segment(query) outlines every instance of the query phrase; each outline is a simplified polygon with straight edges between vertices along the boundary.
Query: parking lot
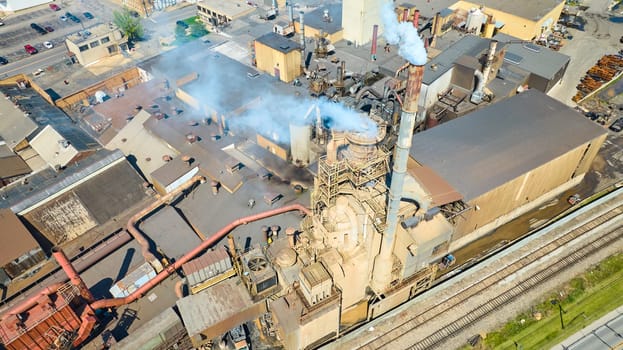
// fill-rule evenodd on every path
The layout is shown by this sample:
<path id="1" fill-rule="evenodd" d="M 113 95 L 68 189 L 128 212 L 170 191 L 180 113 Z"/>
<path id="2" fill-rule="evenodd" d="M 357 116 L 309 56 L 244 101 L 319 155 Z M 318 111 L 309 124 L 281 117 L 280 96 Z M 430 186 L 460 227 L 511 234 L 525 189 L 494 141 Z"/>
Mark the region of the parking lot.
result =
<path id="1" fill-rule="evenodd" d="M 46 4 L 12 14 L 2 19 L 4 26 L 0 26 L 0 57 L 4 57 L 10 62 L 14 62 L 29 56 L 24 49 L 24 45 L 29 44 L 35 47 L 40 53 L 50 49 L 44 47 L 43 42 L 48 41 L 53 44 L 54 49 L 63 46 L 65 37 L 70 34 L 99 23 L 106 23 L 112 21 L 114 10 L 119 10 L 121 6 L 104 0 L 96 1 L 83 1 L 73 0 L 71 1 L 61 1 L 53 3 L 60 7 L 60 11 L 55 11 Z M 54 30 L 43 35 L 31 27 L 31 23 L 35 23 L 43 28 L 50 27 Z M 82 22 L 77 23 L 69 19 L 62 21 L 60 16 L 65 16 L 68 11 Z M 84 16 L 84 12 L 90 12 L 95 18 L 89 19 Z"/>

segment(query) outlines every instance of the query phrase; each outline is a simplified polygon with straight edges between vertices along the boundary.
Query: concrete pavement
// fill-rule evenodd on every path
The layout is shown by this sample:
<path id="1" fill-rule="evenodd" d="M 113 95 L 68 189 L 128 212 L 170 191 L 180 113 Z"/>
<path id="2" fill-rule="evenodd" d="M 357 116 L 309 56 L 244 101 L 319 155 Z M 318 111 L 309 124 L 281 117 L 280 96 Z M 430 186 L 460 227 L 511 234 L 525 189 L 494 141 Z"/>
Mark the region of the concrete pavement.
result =
<path id="1" fill-rule="evenodd" d="M 564 341 L 552 348 L 552 350 L 576 350 L 589 349 L 593 350 L 610 349 L 619 349 L 623 348 L 623 305 L 605 315 L 588 326 L 568 338 Z"/>

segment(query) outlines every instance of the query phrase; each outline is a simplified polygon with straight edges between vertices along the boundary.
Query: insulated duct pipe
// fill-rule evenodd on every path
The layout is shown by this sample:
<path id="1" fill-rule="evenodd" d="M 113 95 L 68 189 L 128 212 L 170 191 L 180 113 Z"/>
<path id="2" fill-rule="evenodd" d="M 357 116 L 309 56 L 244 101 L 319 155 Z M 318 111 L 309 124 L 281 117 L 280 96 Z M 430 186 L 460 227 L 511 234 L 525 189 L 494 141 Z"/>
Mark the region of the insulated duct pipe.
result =
<path id="1" fill-rule="evenodd" d="M 424 66 L 417 66 L 409 63 L 408 70 L 408 77 L 404 101 L 402 105 L 402 111 L 398 136 L 393 164 L 393 169 L 389 193 L 389 197 L 386 221 L 386 229 L 383 235 L 380 252 L 375 259 L 372 283 L 372 288 L 378 292 L 384 291 L 390 283 L 392 278 L 391 273 L 393 265 L 393 253 L 395 241 L 394 239 L 398 223 L 398 215 L 403 189 L 404 180 L 407 169 L 407 164 L 412 140 L 419 97 L 424 70 Z"/>
<path id="2" fill-rule="evenodd" d="M 191 187 L 197 182 L 204 183 L 206 180 L 204 176 L 196 175 L 171 192 L 161 197 L 152 204 L 130 218 L 127 224 L 127 230 L 140 245 L 142 254 L 145 260 L 153 266 L 158 272 L 162 270 L 162 267 L 159 261 L 150 250 L 150 245 L 148 241 L 140 231 L 136 227 L 136 223 L 149 214 L 172 199 L 185 190 Z"/>
<path id="3" fill-rule="evenodd" d="M 52 255 L 69 278 L 72 284 L 77 287 L 80 291 L 81 296 L 89 303 L 94 301 L 95 299 L 86 285 L 68 258 L 60 247 L 56 246 L 52 248 Z"/>
<path id="4" fill-rule="evenodd" d="M 486 62 L 483 71 L 483 81 L 484 79 L 483 85 L 483 89 L 485 85 L 486 87 L 487 82 L 488 82 L 492 67 L 492 65 L 496 50 L 498 41 L 496 40 L 491 40 L 490 42 L 489 49 Z"/>
<path id="5" fill-rule="evenodd" d="M 300 26 L 300 36 L 301 56 L 301 67 L 302 67 L 304 71 L 306 67 L 305 62 L 306 61 L 305 54 L 305 37 L 304 16 L 304 12 L 300 10 L 299 14 Z"/>
<path id="6" fill-rule="evenodd" d="M 374 61 L 376 60 L 377 49 L 378 29 L 378 25 L 374 24 L 373 26 L 372 40 L 371 47 L 371 60 Z"/>

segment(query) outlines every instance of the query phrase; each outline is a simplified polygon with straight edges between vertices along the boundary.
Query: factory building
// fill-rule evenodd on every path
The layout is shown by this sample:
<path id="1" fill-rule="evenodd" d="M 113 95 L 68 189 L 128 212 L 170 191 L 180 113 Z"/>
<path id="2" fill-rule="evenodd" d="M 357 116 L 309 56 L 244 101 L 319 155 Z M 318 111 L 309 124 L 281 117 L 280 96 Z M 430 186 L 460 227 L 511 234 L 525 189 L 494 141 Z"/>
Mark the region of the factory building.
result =
<path id="1" fill-rule="evenodd" d="M 40 263 L 48 258 L 39 244 L 20 220 L 11 210 L 5 208 L 0 210 L 0 238 L 3 243 L 0 247 L 0 285 L 6 286 L 13 279 L 17 278 L 26 271 Z"/>
<path id="2" fill-rule="evenodd" d="M 451 250 L 460 247 L 529 210 L 580 182 L 584 176 L 607 135 L 604 129 L 587 120 L 574 110 L 534 89 L 530 90 L 416 135 L 413 139 L 410 155 L 419 165 L 428 167 L 451 185 L 462 197 L 465 204 L 462 210 L 445 209 L 461 214 L 451 220 L 454 227 Z M 438 142 L 452 139 L 452 143 Z"/>
<path id="3" fill-rule="evenodd" d="M 101 150 L 77 164 L 71 166 L 59 173 L 51 169 L 44 170 L 28 177 L 28 181 L 22 181 L 0 189 L 0 208 L 9 208 L 15 213 L 23 217 L 25 221 L 52 244 L 57 245 L 70 241 L 91 229 L 106 222 L 134 205 L 146 197 L 144 181 L 130 165 L 121 151 L 112 152 Z"/>
<path id="4" fill-rule="evenodd" d="M 230 25 L 231 22 L 239 18 L 247 15 L 256 10 L 248 1 L 240 0 L 223 1 L 215 0 L 201 0 L 196 2 L 199 19 L 206 25 L 206 27 L 213 30 L 219 27 Z"/>
<path id="5" fill-rule="evenodd" d="M 32 170 L 24 160 L 13 152 L 6 144 L 3 140 L 0 139 L 0 187 L 7 185 L 32 172 Z"/>
<path id="6" fill-rule="evenodd" d="M 356 46 L 362 46 L 372 41 L 373 25 L 379 25 L 378 34 L 381 35 L 383 31 L 381 20 L 381 7 L 385 4 L 390 2 L 386 0 L 344 0 L 342 3 L 342 25 L 344 29 L 343 35 L 343 39 L 351 42 Z"/>
<path id="7" fill-rule="evenodd" d="M 301 52 L 299 44 L 276 33 L 271 32 L 260 37 L 255 40 L 254 45 L 256 65 L 258 69 L 265 72 L 286 83 L 291 82 L 301 74 Z"/>
<path id="8" fill-rule="evenodd" d="M 545 32 L 551 29 L 553 25 L 557 23 L 565 3 L 563 0 L 549 0 L 545 1 L 537 0 L 533 0 L 517 2 L 507 1 L 495 1 L 487 2 L 486 6 L 476 3 L 461 0 L 448 7 L 455 11 L 457 17 L 465 18 L 464 23 L 466 30 L 475 34 L 480 34 L 484 25 L 490 15 L 494 20 L 499 32 L 513 36 L 522 40 L 532 40 L 539 37 Z"/>
<path id="9" fill-rule="evenodd" d="M 325 4 L 311 11 L 304 13 L 304 31 L 301 30 L 301 15 L 299 12 L 299 18 L 294 23 L 296 32 L 308 39 L 320 40 L 321 38 L 326 40 L 330 43 L 335 43 L 343 39 L 344 28 L 342 25 L 342 15 L 343 7 L 339 4 Z M 312 51 L 311 46 L 308 51 Z"/>
<path id="10" fill-rule="evenodd" d="M 58 169 L 74 163 L 87 157 L 100 148 L 99 144 L 59 109 L 52 105 L 41 96 L 39 89 L 23 80 L 22 83 L 2 85 L 0 89 L 6 98 L 0 100 L 1 113 L 3 118 L 0 118 L 0 136 L 11 150 L 21 156 L 33 171 L 37 171 L 47 167 Z"/>
<path id="11" fill-rule="evenodd" d="M 127 37 L 123 36 L 119 28 L 112 24 L 99 24 L 76 33 L 69 36 L 64 40 L 68 51 L 74 54 L 79 63 L 84 66 L 95 62 L 103 58 L 115 55 L 121 53 L 121 50 L 128 50 Z"/>

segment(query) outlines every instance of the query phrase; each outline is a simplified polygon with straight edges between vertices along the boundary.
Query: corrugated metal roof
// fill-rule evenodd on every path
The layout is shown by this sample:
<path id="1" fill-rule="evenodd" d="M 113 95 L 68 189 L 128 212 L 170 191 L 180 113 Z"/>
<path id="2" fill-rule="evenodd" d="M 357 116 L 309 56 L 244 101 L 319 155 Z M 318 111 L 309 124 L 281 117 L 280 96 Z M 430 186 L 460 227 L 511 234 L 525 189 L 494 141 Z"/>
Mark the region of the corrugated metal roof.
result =
<path id="1" fill-rule="evenodd" d="M 462 199 L 462 195 L 445 180 L 432 169 L 428 167 L 418 164 L 410 158 L 407 171 L 412 176 L 423 186 L 431 197 L 433 206 L 439 206 L 460 200 Z"/>
<path id="2" fill-rule="evenodd" d="M 441 76 L 454 66 L 455 61 L 460 57 L 463 56 L 477 57 L 487 50 L 489 45 L 489 39 L 482 38 L 477 36 L 470 35 L 466 35 L 447 49 L 435 57 L 427 63 L 423 78 L 423 84 L 430 85 Z M 498 45 L 497 50 L 499 53 L 502 45 Z M 430 67 L 435 66 L 435 71 Z"/>
<path id="3" fill-rule="evenodd" d="M 501 33 L 499 33 L 493 38 L 504 44 L 506 51 L 506 57 L 513 55 L 521 58 L 520 62 L 515 65 L 522 69 L 537 75 L 548 79 L 552 79 L 558 71 L 570 61 L 570 57 L 561 53 L 542 46 L 537 46 L 538 50 L 531 49 L 531 44 L 519 42 L 520 39 Z M 511 41 L 516 41 L 513 43 L 507 43 Z M 506 66 L 511 63 L 505 63 Z"/>
<path id="4" fill-rule="evenodd" d="M 10 207 L 13 212 L 17 213 L 35 204 L 72 185 L 88 176 L 113 163 L 122 160 L 126 158 L 120 150 L 112 151 L 102 150 L 95 153 L 78 164 L 72 165 L 63 171 L 58 173 L 51 169 L 47 169 L 39 172 L 28 177 L 28 184 L 14 183 L 6 187 L 0 189 L 0 208 L 6 208 Z"/>
<path id="5" fill-rule="evenodd" d="M 583 117 L 578 112 L 534 89 L 530 90 L 418 134 L 414 135 L 410 154 L 417 162 L 431 168 L 455 188 L 469 201 L 518 177 L 606 133 L 604 129 Z"/>
<path id="6" fill-rule="evenodd" d="M 3 266 L 15 259 L 32 250 L 40 247 L 39 245 L 19 219 L 10 209 L 0 209 L 0 242 L 3 242 L 0 245 L 0 266 Z"/>
<path id="7" fill-rule="evenodd" d="M 224 247 L 219 247 L 213 251 L 209 251 L 197 258 L 190 261 L 182 266 L 182 268 L 190 286 L 194 286 L 220 274 L 232 268 L 231 260 Z"/>
<path id="8" fill-rule="evenodd" d="M 13 155 L 0 158 L 0 179 L 6 179 L 17 176 L 29 174 L 32 170 L 31 169 L 22 158 L 14 154 Z M 6 148 L 6 146 L 2 146 L 1 148 Z"/>
<path id="9" fill-rule="evenodd" d="M 481 4 L 485 5 L 484 12 L 487 13 L 487 7 L 494 9 L 523 18 L 535 21 L 540 19 L 565 0 L 523 0 L 519 1 L 497 0 L 489 0 L 485 3 L 476 1 L 460 1 L 468 5 L 461 8 L 478 8 Z M 454 7 L 455 5 L 450 6 Z"/>
<path id="10" fill-rule="evenodd" d="M 283 36 L 273 32 L 270 32 L 264 35 L 263 35 L 256 39 L 256 41 L 267 46 L 283 53 L 288 53 L 296 50 L 300 50 L 300 45 L 294 41 L 291 40 Z"/>
<path id="11" fill-rule="evenodd" d="M 191 338 L 209 328 L 227 320 L 235 315 L 240 314 L 253 307 L 264 302 L 254 303 L 243 285 L 239 285 L 239 279 L 228 279 L 207 289 L 202 292 L 179 299 L 176 303 L 188 333 Z"/>
<path id="12" fill-rule="evenodd" d="M 29 118 L 25 116 L 23 111 L 15 107 L 11 100 L 4 98 L 0 98 L 0 135 L 6 142 L 8 146 L 12 149 L 20 142 L 27 137 L 37 129 L 37 125 Z M 0 88 L 1 91 L 6 94 L 6 88 Z"/>

